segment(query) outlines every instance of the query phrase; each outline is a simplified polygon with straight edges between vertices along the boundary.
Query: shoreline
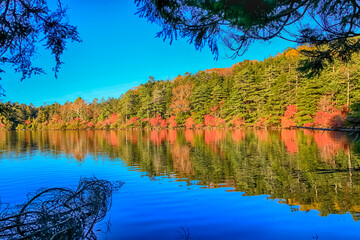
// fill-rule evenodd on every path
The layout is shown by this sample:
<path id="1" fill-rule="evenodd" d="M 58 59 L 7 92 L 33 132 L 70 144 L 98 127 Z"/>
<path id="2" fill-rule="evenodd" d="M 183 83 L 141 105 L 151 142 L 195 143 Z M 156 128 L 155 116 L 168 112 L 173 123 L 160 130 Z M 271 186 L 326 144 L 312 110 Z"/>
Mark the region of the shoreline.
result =
<path id="1" fill-rule="evenodd" d="M 169 128 L 147 128 L 141 127 L 135 128 L 137 127 L 131 128 L 111 128 L 105 129 L 107 128 L 97 129 L 18 129 L 6 130 L 4 129 L 0 130 L 1 131 L 12 131 L 16 132 L 27 131 L 93 131 L 98 130 L 102 131 L 107 130 L 105 131 L 114 130 L 132 130 L 143 131 L 147 130 L 151 131 L 156 130 L 210 130 L 214 129 L 233 130 L 259 129 L 264 130 L 277 130 L 300 129 L 314 130 L 323 131 L 341 132 L 356 133 L 360 133 L 360 129 L 340 128 L 336 129 L 328 128 L 308 127 L 298 126 L 290 126 L 289 128 L 273 127 L 262 128 L 258 127 L 249 126 L 247 127 L 212 127 L 190 128 L 183 127 Z"/>

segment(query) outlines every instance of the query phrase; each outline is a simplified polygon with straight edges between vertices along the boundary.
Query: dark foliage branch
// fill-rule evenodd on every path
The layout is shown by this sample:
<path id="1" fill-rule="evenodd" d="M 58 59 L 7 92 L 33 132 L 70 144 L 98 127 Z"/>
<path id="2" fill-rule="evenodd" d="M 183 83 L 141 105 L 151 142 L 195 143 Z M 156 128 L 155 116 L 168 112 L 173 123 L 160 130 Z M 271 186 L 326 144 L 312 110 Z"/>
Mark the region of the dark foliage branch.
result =
<path id="1" fill-rule="evenodd" d="M 66 45 L 69 40 L 79 42 L 81 41 L 78 34 L 76 26 L 69 25 L 66 14 L 67 9 L 62 6 L 60 0 L 58 2 L 58 8 L 54 11 L 49 10 L 46 0 L 0 0 L 0 72 L 4 72 L 3 67 L 9 65 L 14 68 L 15 72 L 22 73 L 21 81 L 35 74 L 45 73 L 43 69 L 33 65 L 32 61 L 36 55 L 39 42 L 43 43 L 43 46 L 51 51 L 55 58 L 56 63 L 53 69 L 56 75 L 62 63 L 60 58 L 66 48 Z"/>
<path id="2" fill-rule="evenodd" d="M 315 47 L 310 51 L 303 52 L 308 58 L 304 61 L 301 69 L 312 74 L 318 74 L 329 62 L 333 62 L 335 58 L 340 59 L 345 62 L 349 60 L 353 53 L 360 51 L 359 35 L 360 19 L 360 9 L 359 2 L 355 0 L 335 0 L 331 1 L 321 0 L 134 0 L 138 7 L 138 16 L 146 18 L 151 22 L 160 25 L 163 29 L 156 35 L 171 41 L 179 36 L 186 38 L 198 49 L 208 45 L 217 59 L 218 53 L 218 41 L 220 40 L 233 51 L 232 58 L 244 54 L 251 43 L 258 40 L 267 41 L 277 37 L 298 43 L 300 45 L 307 45 Z"/>

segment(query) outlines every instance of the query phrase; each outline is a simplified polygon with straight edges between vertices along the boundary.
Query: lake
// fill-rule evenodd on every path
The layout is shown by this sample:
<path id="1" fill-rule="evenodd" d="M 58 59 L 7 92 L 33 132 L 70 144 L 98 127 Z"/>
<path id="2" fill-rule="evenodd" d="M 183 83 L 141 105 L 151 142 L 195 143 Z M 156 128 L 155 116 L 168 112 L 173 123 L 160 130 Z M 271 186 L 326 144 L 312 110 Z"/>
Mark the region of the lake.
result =
<path id="1" fill-rule="evenodd" d="M 339 133 L 303 130 L 216 130 L 104 131 L 68 131 L 0 132 L 0 196 L 2 202 L 14 204 L 24 202 L 28 193 L 44 187 L 76 187 L 81 176 L 125 182 L 120 191 L 114 193 L 112 207 L 106 218 L 111 224 L 101 223 L 96 226 L 97 234 L 100 239 L 186 239 L 184 231 L 189 234 L 191 239 L 354 239 L 360 238 L 360 145 L 353 135 Z M 110 224 L 110 231 L 105 231 Z"/>

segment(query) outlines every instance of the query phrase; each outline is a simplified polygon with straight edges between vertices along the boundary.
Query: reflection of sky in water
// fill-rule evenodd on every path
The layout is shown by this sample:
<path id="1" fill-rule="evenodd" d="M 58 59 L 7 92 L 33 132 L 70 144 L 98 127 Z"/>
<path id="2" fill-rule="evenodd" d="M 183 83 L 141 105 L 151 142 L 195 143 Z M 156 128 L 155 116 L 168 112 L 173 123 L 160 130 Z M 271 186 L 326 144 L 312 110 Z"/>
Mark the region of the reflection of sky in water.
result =
<path id="1" fill-rule="evenodd" d="M 176 239 L 181 227 L 188 228 L 193 239 L 311 239 L 317 235 L 322 239 L 353 239 L 360 236 L 355 215 L 360 209 L 360 198 L 359 193 L 360 181 L 357 170 L 359 160 L 358 154 L 349 148 L 346 136 L 326 133 L 319 135 L 315 132 L 291 131 L 246 131 L 240 130 L 230 131 L 218 130 L 172 131 L 147 132 L 125 131 L 42 132 L 0 133 L 0 195 L 3 202 L 23 202 L 27 193 L 41 187 L 76 186 L 80 176 L 93 176 L 110 180 L 120 180 L 126 182 L 122 189 L 114 194 L 112 210 L 109 214 L 112 225 L 111 233 L 105 234 L 110 239 Z M 354 170 L 348 171 L 349 163 Z M 333 214 L 350 212 L 354 214 Z M 105 224 L 97 227 L 105 229 Z"/>

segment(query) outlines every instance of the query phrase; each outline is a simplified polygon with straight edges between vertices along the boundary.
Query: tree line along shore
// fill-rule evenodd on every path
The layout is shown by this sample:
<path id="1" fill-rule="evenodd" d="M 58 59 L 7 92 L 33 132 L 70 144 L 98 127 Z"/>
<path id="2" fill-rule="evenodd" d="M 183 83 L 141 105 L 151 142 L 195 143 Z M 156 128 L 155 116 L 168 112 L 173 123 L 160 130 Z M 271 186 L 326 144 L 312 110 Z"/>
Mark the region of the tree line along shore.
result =
<path id="1" fill-rule="evenodd" d="M 298 50 L 304 46 L 297 49 L 288 49 L 283 52 L 262 61 L 252 61 L 246 60 L 227 68 L 216 68 L 198 72 L 194 74 L 186 73 L 170 80 L 157 80 L 152 77 L 146 82 L 129 90 L 118 98 L 98 99 L 88 102 L 80 97 L 73 102 L 46 104 L 37 107 L 31 104 L 27 105 L 14 102 L 0 102 L 0 130 L 81 129 L 115 129 L 138 128 L 191 128 L 214 127 L 266 127 L 287 128 L 293 126 L 300 126 L 322 128 L 357 128 L 360 124 L 360 71 L 357 67 L 360 63 L 360 55 L 355 55 L 349 63 L 345 64 L 339 61 L 333 62 L 317 76 L 308 77 L 297 70 L 302 57 Z"/>

